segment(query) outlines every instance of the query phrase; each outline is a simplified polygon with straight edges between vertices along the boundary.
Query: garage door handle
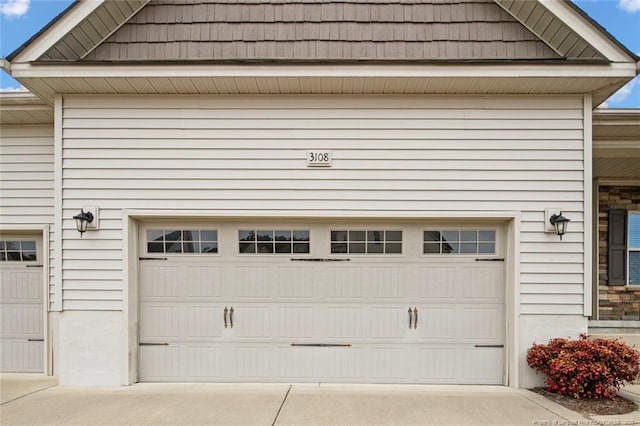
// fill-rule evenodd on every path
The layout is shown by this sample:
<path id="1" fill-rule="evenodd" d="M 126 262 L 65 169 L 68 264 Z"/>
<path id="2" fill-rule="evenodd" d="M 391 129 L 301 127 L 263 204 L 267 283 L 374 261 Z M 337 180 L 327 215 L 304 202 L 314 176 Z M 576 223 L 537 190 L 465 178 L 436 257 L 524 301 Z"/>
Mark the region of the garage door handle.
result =
<path id="1" fill-rule="evenodd" d="M 414 307 L 414 329 L 417 329 L 418 319 L 418 311 L 416 307 Z"/>
<path id="2" fill-rule="evenodd" d="M 39 339 L 30 339 L 32 338 L 26 340 L 29 342 L 44 342 L 44 339 L 43 338 Z"/>
<path id="3" fill-rule="evenodd" d="M 418 316 L 418 312 L 417 308 L 414 307 L 413 311 L 409 306 L 408 312 L 409 316 L 409 329 L 415 329 L 417 328 Z"/>
<path id="4" fill-rule="evenodd" d="M 165 342 L 161 343 L 160 343 L 140 342 L 139 345 L 142 346 L 169 346 L 169 343 Z"/>
<path id="5" fill-rule="evenodd" d="M 493 345 L 489 344 L 485 345 L 479 344 L 477 344 L 473 346 L 477 348 L 504 348 L 504 345 Z"/>
<path id="6" fill-rule="evenodd" d="M 226 329 L 228 326 L 227 320 L 228 310 L 226 306 L 225 307 L 223 312 L 224 326 Z"/>

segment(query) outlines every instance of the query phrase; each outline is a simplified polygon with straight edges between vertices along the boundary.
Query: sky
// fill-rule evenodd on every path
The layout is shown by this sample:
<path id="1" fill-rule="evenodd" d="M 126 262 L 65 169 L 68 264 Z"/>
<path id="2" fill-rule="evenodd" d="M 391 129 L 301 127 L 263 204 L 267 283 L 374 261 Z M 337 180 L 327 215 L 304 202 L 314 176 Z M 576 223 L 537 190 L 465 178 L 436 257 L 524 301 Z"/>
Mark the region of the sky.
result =
<path id="1" fill-rule="evenodd" d="M 6 57 L 72 3 L 74 0 L 0 0 L 0 57 Z M 593 19 L 601 25 L 630 50 L 640 57 L 640 0 L 572 0 Z M 603 106 L 615 108 L 634 107 L 640 108 L 640 76 L 633 80 L 608 99 Z M 19 83 L 0 70 L 0 90 L 11 91 L 21 90 Z"/>

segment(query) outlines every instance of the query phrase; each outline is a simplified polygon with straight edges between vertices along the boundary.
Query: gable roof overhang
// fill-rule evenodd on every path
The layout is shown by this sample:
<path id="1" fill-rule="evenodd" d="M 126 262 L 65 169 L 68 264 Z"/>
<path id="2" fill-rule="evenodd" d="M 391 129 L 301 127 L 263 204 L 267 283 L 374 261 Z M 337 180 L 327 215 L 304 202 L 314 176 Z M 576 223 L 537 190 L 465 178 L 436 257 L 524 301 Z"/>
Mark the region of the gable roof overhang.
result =
<path id="1" fill-rule="evenodd" d="M 593 142 L 593 176 L 603 181 L 610 180 L 625 180 L 632 179 L 636 182 L 640 181 L 640 108 L 632 109 L 596 109 L 592 114 Z"/>
<path id="2" fill-rule="evenodd" d="M 13 64 L 12 73 L 25 86 L 48 102 L 52 102 L 55 93 L 76 94 L 394 94 L 398 95 L 417 94 L 445 94 L 468 95 L 509 94 L 539 95 L 544 94 L 576 94 L 593 93 L 594 106 L 601 102 L 636 75 L 636 64 L 577 65 L 503 64 L 480 63 L 462 64 L 366 64 L 360 65 L 338 64 L 302 64 L 298 65 L 270 64 L 234 64 L 213 66 L 206 64 L 131 64 L 91 65 L 61 64 L 53 65 Z"/>
<path id="3" fill-rule="evenodd" d="M 0 125 L 21 125 L 44 124 L 53 124 L 54 118 L 53 108 L 33 94 L 28 92 L 0 92 Z"/>
<path id="4" fill-rule="evenodd" d="M 592 93 L 594 105 L 598 105 L 638 73 L 638 58 L 564 0 L 545 0 L 526 2 L 494 0 L 558 54 L 558 58 L 518 60 L 493 59 L 469 60 L 407 60 L 373 61 L 324 59 L 320 60 L 278 60 L 182 61 L 88 61 L 87 56 L 144 7 L 150 0 L 124 0 L 117 2 L 107 0 L 79 1 L 37 36 L 8 57 L 11 62 L 4 65 L 18 81 L 48 102 L 52 102 L 55 93 L 124 94 L 301 94 L 579 94 Z M 57 62 L 52 52 L 57 52 L 68 59 Z"/>

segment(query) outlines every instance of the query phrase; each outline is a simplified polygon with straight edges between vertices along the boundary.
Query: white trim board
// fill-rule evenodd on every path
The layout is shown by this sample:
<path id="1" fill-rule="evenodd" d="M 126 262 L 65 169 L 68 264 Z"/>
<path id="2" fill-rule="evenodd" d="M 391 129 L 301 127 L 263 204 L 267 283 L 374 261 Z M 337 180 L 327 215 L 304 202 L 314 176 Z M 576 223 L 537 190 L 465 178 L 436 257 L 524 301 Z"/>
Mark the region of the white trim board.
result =
<path id="1" fill-rule="evenodd" d="M 619 77 L 632 79 L 636 74 L 636 62 L 604 64 L 523 64 L 519 65 L 509 64 L 502 65 L 490 64 L 427 64 L 413 65 L 409 64 L 393 65 L 286 65 L 276 66 L 247 64 L 243 65 L 195 65 L 191 64 L 179 65 L 169 63 L 160 65 L 141 65 L 87 64 L 79 66 L 76 64 L 36 65 L 14 62 L 12 66 L 12 76 L 17 79 L 23 78 L 102 77 L 234 77 L 277 77 L 281 78 L 294 77 L 412 77 L 416 78 L 455 77 L 580 77 Z"/>

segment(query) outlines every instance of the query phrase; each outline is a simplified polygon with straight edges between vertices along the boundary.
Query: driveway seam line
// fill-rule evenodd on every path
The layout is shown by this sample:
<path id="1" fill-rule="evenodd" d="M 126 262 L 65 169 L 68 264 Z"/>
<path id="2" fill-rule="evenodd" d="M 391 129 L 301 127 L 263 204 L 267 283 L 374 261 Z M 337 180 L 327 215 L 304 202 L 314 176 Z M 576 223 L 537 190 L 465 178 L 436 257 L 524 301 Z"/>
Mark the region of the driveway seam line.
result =
<path id="1" fill-rule="evenodd" d="M 272 426 L 274 426 L 276 423 L 278 419 L 280 413 L 287 399 L 289 394 L 292 387 L 292 385 L 290 385 L 280 406 L 272 423 Z"/>
<path id="2" fill-rule="evenodd" d="M 0 403 L 0 406 L 4 405 L 9 403 L 23 398 L 48 389 L 58 386 L 59 385 L 56 384 L 40 389 L 34 391 L 7 401 Z"/>

